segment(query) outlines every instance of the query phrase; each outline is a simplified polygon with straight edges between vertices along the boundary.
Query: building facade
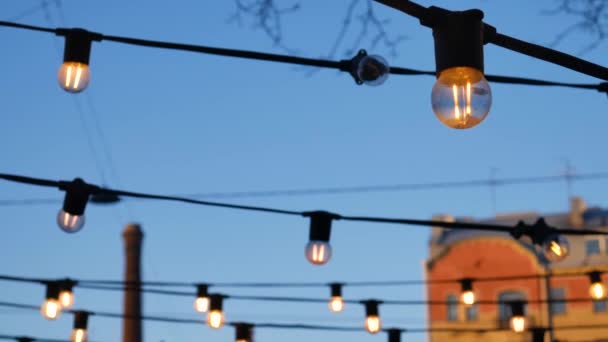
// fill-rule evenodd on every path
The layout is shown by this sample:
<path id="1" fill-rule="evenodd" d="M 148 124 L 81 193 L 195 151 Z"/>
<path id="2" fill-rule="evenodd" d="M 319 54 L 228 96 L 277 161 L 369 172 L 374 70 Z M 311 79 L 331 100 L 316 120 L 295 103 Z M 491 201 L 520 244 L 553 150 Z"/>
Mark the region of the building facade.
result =
<path id="1" fill-rule="evenodd" d="M 608 284 L 608 235 L 577 236 L 567 236 L 570 243 L 570 256 L 559 262 L 551 263 L 544 256 L 526 237 L 516 240 L 506 233 L 471 230 L 453 230 L 433 227 L 430 243 L 430 254 L 426 263 L 427 295 L 429 301 L 428 312 L 429 327 L 436 331 L 429 334 L 430 341 L 469 341 L 483 339 L 494 342 L 509 341 L 532 341 L 532 327 L 553 327 L 553 339 L 559 341 L 608 341 L 608 303 L 607 299 L 592 301 L 589 293 L 590 279 L 587 273 L 594 271 L 604 272 L 602 282 Z M 608 211 L 600 208 L 587 208 L 583 200 L 573 197 L 569 213 L 542 215 L 550 226 L 561 228 L 590 229 L 608 231 Z M 520 220 L 532 224 L 542 216 L 534 213 L 514 213 L 480 221 L 464 218 L 457 219 L 457 221 L 470 221 L 515 226 Z M 510 301 L 526 301 L 524 308 L 528 329 L 520 334 L 509 329 L 509 321 L 512 315 Z M 440 282 L 447 279 L 473 279 L 472 283 L 476 304 L 468 306 L 461 303 L 462 284 L 455 282 Z M 450 215 L 434 216 L 435 220 L 455 221 Z M 546 302 L 547 298 L 572 300 L 567 302 Z M 576 329 L 566 328 L 580 325 L 595 326 L 588 329 Z M 546 331 L 544 340 L 549 341 L 550 333 Z M 483 278 L 503 278 L 482 282 Z"/>

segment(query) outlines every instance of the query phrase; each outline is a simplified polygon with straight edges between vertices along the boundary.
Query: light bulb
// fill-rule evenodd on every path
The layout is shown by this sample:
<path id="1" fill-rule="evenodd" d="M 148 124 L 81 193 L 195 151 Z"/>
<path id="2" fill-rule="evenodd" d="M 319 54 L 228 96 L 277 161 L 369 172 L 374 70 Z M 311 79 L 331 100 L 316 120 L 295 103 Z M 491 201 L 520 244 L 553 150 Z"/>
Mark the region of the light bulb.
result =
<path id="1" fill-rule="evenodd" d="M 469 290 L 462 293 L 461 298 L 463 304 L 468 305 L 473 305 L 475 302 L 475 295 L 473 291 Z"/>
<path id="2" fill-rule="evenodd" d="M 331 245 L 326 241 L 317 241 L 313 240 L 308 242 L 305 249 L 305 255 L 309 262 L 315 265 L 323 265 L 327 263 L 330 259 L 332 254 Z"/>
<path id="3" fill-rule="evenodd" d="M 367 316 L 365 322 L 365 327 L 368 332 L 372 334 L 378 333 L 381 329 L 381 321 L 379 317 L 380 316 Z"/>
<path id="4" fill-rule="evenodd" d="M 70 340 L 70 342 L 87 342 L 87 331 L 84 329 L 74 329 L 72 332 Z"/>
<path id="5" fill-rule="evenodd" d="M 453 67 L 441 71 L 437 80 L 432 90 L 431 101 L 433 110 L 438 119 L 445 125 L 452 128 L 461 129 L 467 129 L 475 126 L 485 119 L 490 110 L 492 99 L 491 90 L 489 85 L 482 72 L 474 68 L 468 67 Z"/>
<path id="6" fill-rule="evenodd" d="M 510 326 L 513 331 L 517 333 L 520 333 L 526 330 L 526 318 L 522 316 L 513 316 L 510 320 Z"/>
<path id="7" fill-rule="evenodd" d="M 74 233 L 79 231 L 84 226 L 85 220 L 85 215 L 73 215 L 66 212 L 63 209 L 59 211 L 57 218 L 57 223 L 61 229 L 65 232 L 70 233 Z"/>
<path id="8" fill-rule="evenodd" d="M 607 291 L 605 286 L 601 283 L 597 282 L 590 285 L 589 292 L 592 299 L 596 300 L 600 300 L 606 297 Z"/>
<path id="9" fill-rule="evenodd" d="M 69 308 L 73 306 L 74 301 L 74 297 L 72 291 L 65 289 L 60 291 L 59 298 L 59 303 L 60 301 L 62 307 L 65 308 Z"/>
<path id="10" fill-rule="evenodd" d="M 330 310 L 333 312 L 339 312 L 343 311 L 344 307 L 344 303 L 342 297 L 338 296 L 333 296 L 335 297 L 332 297 L 329 303 Z"/>
<path id="11" fill-rule="evenodd" d="M 218 310 L 213 310 L 208 313 L 207 318 L 207 323 L 211 328 L 216 329 L 220 329 L 224 324 L 224 315 L 222 311 Z"/>
<path id="12" fill-rule="evenodd" d="M 58 318 L 60 316 L 61 312 L 61 305 L 59 301 L 55 299 L 49 298 L 47 298 L 41 307 L 41 312 L 44 318 L 48 319 L 49 320 L 54 320 Z"/>
<path id="13" fill-rule="evenodd" d="M 547 237 L 543 243 L 542 247 L 544 255 L 550 262 L 558 262 L 563 260 L 569 255 L 570 249 L 570 245 L 568 239 L 561 235 L 557 234 L 552 234 Z"/>
<path id="14" fill-rule="evenodd" d="M 197 297 L 194 302 L 194 307 L 197 312 L 204 313 L 208 311 L 209 309 L 209 298 L 207 297 Z"/>
<path id="15" fill-rule="evenodd" d="M 373 86 L 377 86 L 383 84 L 388 78 L 390 69 L 387 61 L 382 57 L 378 55 L 367 55 L 359 60 L 357 68 L 357 76 L 361 82 L 367 85 Z"/>
<path id="16" fill-rule="evenodd" d="M 75 62 L 70 62 L 68 61 L 63 63 L 58 72 L 58 81 L 60 86 L 66 91 L 72 93 L 78 93 L 84 90 L 88 85 L 90 81 L 90 73 L 88 65 L 83 63 Z"/>

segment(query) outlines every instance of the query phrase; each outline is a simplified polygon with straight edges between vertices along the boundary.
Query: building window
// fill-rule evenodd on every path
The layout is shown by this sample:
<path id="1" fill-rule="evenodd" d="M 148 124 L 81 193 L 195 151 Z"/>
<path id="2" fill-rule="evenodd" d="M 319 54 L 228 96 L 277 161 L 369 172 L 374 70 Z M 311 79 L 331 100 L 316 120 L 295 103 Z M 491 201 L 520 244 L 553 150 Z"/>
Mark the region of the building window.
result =
<path id="1" fill-rule="evenodd" d="M 508 328 L 508 323 L 511 316 L 511 309 L 510 302 L 515 301 L 526 301 L 526 296 L 524 293 L 517 291 L 506 291 L 500 293 L 498 297 L 498 301 L 499 303 L 498 308 L 499 310 L 498 315 L 501 326 L 501 328 L 504 324 Z M 524 307 L 524 312 L 527 313 L 527 304 Z"/>
<path id="2" fill-rule="evenodd" d="M 603 313 L 607 311 L 608 304 L 608 300 L 600 300 L 596 301 L 593 301 L 593 312 L 598 313 Z"/>
<path id="3" fill-rule="evenodd" d="M 447 320 L 450 321 L 457 321 L 458 319 L 458 314 L 457 316 L 458 308 L 458 299 L 456 295 L 451 294 L 447 296 Z"/>
<path id="4" fill-rule="evenodd" d="M 585 241 L 586 255 L 588 256 L 597 255 L 601 254 L 600 244 L 600 240 L 596 238 L 594 239 L 589 239 Z"/>
<path id="5" fill-rule="evenodd" d="M 478 316 L 478 307 L 476 304 L 472 304 L 474 305 L 468 306 L 465 309 L 466 320 L 468 321 L 472 321 L 477 320 Z"/>
<path id="6" fill-rule="evenodd" d="M 566 311 L 566 303 L 563 301 L 559 301 L 555 302 L 551 302 L 550 305 L 550 309 L 552 314 L 557 315 L 564 314 Z M 565 293 L 565 289 L 563 288 L 551 288 L 550 293 L 550 299 L 553 300 L 563 300 L 566 298 Z"/>

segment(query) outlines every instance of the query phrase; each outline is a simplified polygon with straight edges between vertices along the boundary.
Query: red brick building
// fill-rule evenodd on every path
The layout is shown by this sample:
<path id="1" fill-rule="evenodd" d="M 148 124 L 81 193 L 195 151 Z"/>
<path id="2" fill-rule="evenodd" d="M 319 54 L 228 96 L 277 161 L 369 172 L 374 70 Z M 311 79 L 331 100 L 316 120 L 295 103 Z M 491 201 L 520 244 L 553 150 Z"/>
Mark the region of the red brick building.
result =
<path id="1" fill-rule="evenodd" d="M 519 241 L 504 233 L 469 230 L 454 230 L 434 227 L 430 244 L 430 255 L 426 265 L 426 280 L 499 278 L 532 275 L 528 278 L 494 281 L 473 281 L 475 301 L 496 302 L 491 304 L 478 303 L 468 307 L 461 303 L 461 283 L 432 283 L 427 286 L 428 301 L 448 302 L 448 305 L 428 305 L 428 324 L 432 328 L 502 330 L 482 332 L 436 332 L 430 334 L 430 341 L 469 341 L 483 339 L 490 341 L 532 341 L 531 332 L 515 333 L 508 328 L 512 308 L 507 303 L 516 300 L 523 300 L 527 302 L 524 308 L 529 328 L 554 326 L 554 340 L 565 341 L 608 341 L 608 303 L 605 299 L 600 301 L 589 301 L 590 278 L 586 273 L 592 271 L 604 271 L 603 284 L 608 283 L 608 237 L 604 235 L 598 236 L 568 236 L 570 243 L 570 254 L 565 260 L 555 263 L 548 262 L 538 248 L 524 238 Z M 569 213 L 543 215 L 548 224 L 555 227 L 604 230 L 608 231 L 608 211 L 597 208 L 587 209 L 585 204 L 580 198 L 573 198 Z M 520 220 L 533 224 L 540 216 L 534 212 L 498 216 L 489 220 L 476 221 L 514 226 Z M 559 328 L 573 325 L 604 325 L 605 328 L 579 330 Z M 556 299 L 585 299 L 577 302 L 543 303 L 549 297 Z M 434 219 L 453 221 L 453 217 L 444 214 Z M 457 221 L 474 221 L 466 218 Z M 550 341 L 547 333 L 544 341 Z M 564 276 L 573 273 L 581 275 Z"/>

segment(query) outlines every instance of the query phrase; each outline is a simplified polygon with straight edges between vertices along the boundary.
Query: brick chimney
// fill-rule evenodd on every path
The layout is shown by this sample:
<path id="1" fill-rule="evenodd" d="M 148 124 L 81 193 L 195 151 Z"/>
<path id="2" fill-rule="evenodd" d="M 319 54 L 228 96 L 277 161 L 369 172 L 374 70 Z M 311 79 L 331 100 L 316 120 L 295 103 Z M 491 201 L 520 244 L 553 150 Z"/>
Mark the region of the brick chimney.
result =
<path id="1" fill-rule="evenodd" d="M 587 210 L 587 206 L 583 198 L 576 196 L 572 196 L 570 200 L 569 223 L 572 228 L 582 228 L 584 225 L 583 213 Z"/>

